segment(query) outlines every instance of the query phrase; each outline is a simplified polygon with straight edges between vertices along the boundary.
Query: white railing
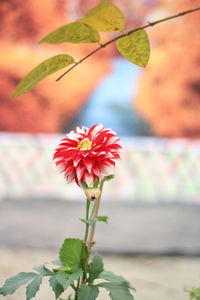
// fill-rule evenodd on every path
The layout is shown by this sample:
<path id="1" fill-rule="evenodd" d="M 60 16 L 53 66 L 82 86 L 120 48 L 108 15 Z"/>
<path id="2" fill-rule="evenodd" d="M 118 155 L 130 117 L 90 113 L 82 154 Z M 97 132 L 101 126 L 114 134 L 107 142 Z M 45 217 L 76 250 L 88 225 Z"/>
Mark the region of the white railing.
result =
<path id="1" fill-rule="evenodd" d="M 199 190 L 200 192 L 200 140 L 178 139 L 144 138 L 122 138 L 125 149 L 123 160 L 117 166 L 115 179 L 106 185 L 104 193 L 104 201 L 153 202 L 157 201 L 169 202 L 174 201 L 183 202 L 183 201 L 200 203 Z M 53 151 L 61 139 L 60 135 L 0 133 L 0 199 L 30 199 L 35 198 L 74 200 L 78 200 L 83 198 L 81 190 L 74 184 L 66 184 L 62 174 L 58 174 L 52 161 Z"/>

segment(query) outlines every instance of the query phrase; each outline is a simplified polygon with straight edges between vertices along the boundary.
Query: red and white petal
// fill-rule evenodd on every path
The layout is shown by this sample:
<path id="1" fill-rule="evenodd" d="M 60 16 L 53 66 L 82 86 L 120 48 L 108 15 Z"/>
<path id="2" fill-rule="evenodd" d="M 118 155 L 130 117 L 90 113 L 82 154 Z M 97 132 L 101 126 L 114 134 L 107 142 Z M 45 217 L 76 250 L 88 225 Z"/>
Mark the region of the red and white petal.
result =
<path id="1" fill-rule="evenodd" d="M 70 139 L 65 139 L 67 138 L 63 139 L 59 145 L 59 147 L 63 147 L 61 146 L 65 147 L 69 147 L 67 146 L 74 147 L 72 146 L 76 147 L 77 145 L 77 141 Z"/>
<path id="2" fill-rule="evenodd" d="M 65 178 L 66 178 L 68 183 L 72 182 L 73 181 L 75 177 L 75 173 L 73 172 L 69 173 Z"/>
<path id="3" fill-rule="evenodd" d="M 68 163 L 65 167 L 64 171 L 66 176 L 69 175 L 73 170 L 74 172 L 74 168 L 73 165 L 70 164 L 69 166 Z"/>
<path id="4" fill-rule="evenodd" d="M 112 165 L 108 165 L 104 164 L 106 165 L 101 165 L 100 167 L 101 169 L 101 173 L 103 176 L 110 175 L 114 173 L 114 166 Z"/>
<path id="5" fill-rule="evenodd" d="M 86 157 L 83 161 L 86 168 L 89 174 L 93 173 L 92 172 L 95 161 L 94 159 Z"/>
<path id="6" fill-rule="evenodd" d="M 86 184 L 90 187 L 92 186 L 96 178 L 95 176 L 86 172 L 84 178 L 83 179 Z"/>
<path id="7" fill-rule="evenodd" d="M 66 138 L 62 139 L 60 144 L 56 150 L 54 156 L 54 161 L 62 173 L 64 171 L 66 180 L 69 182 L 75 180 L 80 186 L 80 182 L 86 182 L 90 187 L 97 177 L 103 178 L 103 176 L 113 174 L 113 168 L 115 165 L 115 160 L 118 160 L 120 157 L 120 152 L 122 148 L 120 144 L 120 140 L 112 130 L 104 128 L 102 124 L 97 124 L 89 129 L 85 127 L 77 127 L 76 130 L 72 131 L 68 134 Z M 84 149 L 84 151 L 76 146 L 80 143 L 88 140 L 91 142 L 91 149 Z"/>
<path id="8" fill-rule="evenodd" d="M 88 137 L 91 138 L 92 141 L 96 136 L 98 132 L 99 133 L 103 128 L 103 125 L 101 124 L 97 124 L 93 126 L 92 126 L 89 131 L 88 133 Z"/>
<path id="9" fill-rule="evenodd" d="M 104 176 L 103 175 L 101 171 L 101 169 L 97 163 L 96 162 L 93 168 L 93 172 L 96 176 L 100 178 Z"/>
<path id="10" fill-rule="evenodd" d="M 60 173 L 64 172 L 65 168 L 65 164 L 63 163 L 61 163 L 57 165 L 57 169 L 59 173 Z"/>
<path id="11" fill-rule="evenodd" d="M 79 164 L 76 168 L 76 174 L 78 181 L 80 181 L 82 176 L 83 175 L 85 171 L 85 167 L 84 164 Z"/>
<path id="12" fill-rule="evenodd" d="M 73 160 L 73 164 L 75 168 L 76 167 L 82 159 L 81 155 L 77 154 Z"/>
<path id="13" fill-rule="evenodd" d="M 119 142 L 119 138 L 115 136 L 111 136 L 106 142 L 106 146 L 109 145 L 111 145 L 117 142 L 118 140 Z"/>

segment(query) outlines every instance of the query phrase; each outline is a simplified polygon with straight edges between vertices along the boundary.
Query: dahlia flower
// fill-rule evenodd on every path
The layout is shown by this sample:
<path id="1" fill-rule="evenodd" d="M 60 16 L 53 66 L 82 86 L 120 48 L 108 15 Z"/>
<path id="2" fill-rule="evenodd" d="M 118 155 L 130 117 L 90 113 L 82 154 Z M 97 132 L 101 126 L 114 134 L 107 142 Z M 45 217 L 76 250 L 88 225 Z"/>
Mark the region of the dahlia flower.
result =
<path id="1" fill-rule="evenodd" d="M 104 128 L 102 124 L 96 124 L 89 129 L 86 127 L 78 127 L 66 135 L 66 138 L 62 139 L 61 142 L 56 150 L 53 158 L 60 171 L 63 172 L 67 182 L 75 181 L 79 186 L 81 183 L 85 183 L 91 187 L 97 178 L 101 179 L 105 176 L 113 174 L 113 170 L 116 160 L 120 159 L 120 150 L 122 149 L 119 138 L 116 135 L 111 129 Z"/>

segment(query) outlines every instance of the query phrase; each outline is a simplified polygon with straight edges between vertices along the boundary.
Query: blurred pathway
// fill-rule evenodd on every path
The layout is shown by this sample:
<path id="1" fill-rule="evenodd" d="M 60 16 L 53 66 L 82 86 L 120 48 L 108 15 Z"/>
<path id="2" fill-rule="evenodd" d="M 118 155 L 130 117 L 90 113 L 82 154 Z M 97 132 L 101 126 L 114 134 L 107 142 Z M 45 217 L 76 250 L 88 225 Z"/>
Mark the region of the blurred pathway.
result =
<path id="1" fill-rule="evenodd" d="M 145 204 L 131 205 L 111 202 L 109 203 L 102 202 L 102 206 L 100 210 L 100 215 L 109 215 L 109 224 L 98 223 L 97 228 L 97 232 L 95 237 L 97 241 L 96 250 L 106 253 L 153 254 L 179 254 L 200 255 L 200 205 L 195 206 L 170 204 L 149 205 Z M 64 238 L 71 237 L 83 238 L 84 225 L 78 220 L 83 217 L 84 207 L 84 202 L 79 202 L 44 201 L 30 200 L 24 201 L 4 201 L 0 202 L 0 246 L 41 248 L 46 249 L 58 249 Z"/>

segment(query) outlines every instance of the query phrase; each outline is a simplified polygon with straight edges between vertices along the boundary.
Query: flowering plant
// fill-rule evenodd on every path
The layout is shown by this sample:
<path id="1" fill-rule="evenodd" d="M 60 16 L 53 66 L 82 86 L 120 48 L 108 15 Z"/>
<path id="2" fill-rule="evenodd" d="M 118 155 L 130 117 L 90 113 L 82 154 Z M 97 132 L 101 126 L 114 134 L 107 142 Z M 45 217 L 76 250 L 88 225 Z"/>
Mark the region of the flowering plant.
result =
<path id="1" fill-rule="evenodd" d="M 26 289 L 26 300 L 32 299 L 36 294 L 44 277 L 49 277 L 49 283 L 55 294 L 55 299 L 60 300 L 64 299 L 59 297 L 67 290 L 69 290 L 65 299 L 70 300 L 94 300 L 98 297 L 100 288 L 106 289 L 109 293 L 111 300 L 134 300 L 133 296 L 130 291 L 134 289 L 127 280 L 122 277 L 105 270 L 101 256 L 97 252 L 91 259 L 91 252 L 92 248 L 95 244 L 94 240 L 95 228 L 98 221 L 107 223 L 108 216 L 99 216 L 100 201 L 104 183 L 113 178 L 113 170 L 115 166 L 116 160 L 120 159 L 120 153 L 122 149 L 119 138 L 111 129 L 104 128 L 101 124 L 97 124 L 89 129 L 85 127 L 77 128 L 69 133 L 61 142 L 55 151 L 53 159 L 60 171 L 64 173 L 64 176 L 67 182 L 75 181 L 79 187 L 83 189 L 86 196 L 86 209 L 85 218 L 81 219 L 85 226 L 85 232 L 83 240 L 76 238 L 66 238 L 59 252 L 59 260 L 53 261 L 51 267 L 45 264 L 33 268 L 34 272 L 22 272 L 17 275 L 6 280 L 4 284 L 0 289 L 0 294 L 4 296 L 12 294 L 21 286 L 27 284 Z"/>
<path id="2" fill-rule="evenodd" d="M 121 145 L 119 139 L 113 131 L 105 128 L 101 125 L 95 125 L 90 129 L 83 127 L 69 133 L 55 151 L 54 160 L 68 182 L 75 181 L 84 191 L 87 199 L 86 204 L 86 217 L 80 220 L 85 224 L 85 234 L 83 240 L 75 238 L 66 238 L 59 252 L 59 260 L 53 261 L 53 267 L 45 265 L 34 267 L 34 272 L 23 272 L 6 280 L 4 284 L 0 289 L 0 294 L 4 296 L 12 294 L 21 286 L 27 284 L 26 291 L 26 300 L 32 299 L 36 294 L 44 277 L 49 277 L 49 282 L 55 294 L 56 300 L 64 300 L 59 297 L 70 287 L 73 295 L 67 295 L 67 300 L 93 300 L 98 297 L 99 289 L 103 288 L 107 290 L 112 300 L 132 300 L 134 296 L 129 292 L 132 288 L 129 282 L 122 277 L 105 270 L 101 256 L 97 253 L 91 258 L 91 250 L 95 243 L 94 238 L 95 228 L 98 221 L 107 222 L 107 217 L 98 215 L 104 182 L 113 178 L 113 169 L 116 160 L 120 158 Z M 115 42 L 116 47 L 121 55 L 136 65 L 143 67 L 147 65 L 150 54 L 150 48 L 148 36 L 145 29 L 163 22 L 200 10 L 200 6 L 146 24 L 126 31 L 126 21 L 122 12 L 110 1 L 102 0 L 82 17 L 74 22 L 61 26 L 41 39 L 39 43 L 57 44 L 65 42 L 79 44 L 97 43 L 98 47 L 93 50 L 84 57 L 76 61 L 70 54 L 58 54 L 42 62 L 26 75 L 18 85 L 14 93 L 13 99 L 29 91 L 39 82 L 49 75 L 62 69 L 70 66 L 57 80 L 57 81 L 94 54 Z M 117 32 L 120 34 L 102 44 L 100 32 Z M 199 299 L 199 287 L 189 291 L 191 299 Z"/>

